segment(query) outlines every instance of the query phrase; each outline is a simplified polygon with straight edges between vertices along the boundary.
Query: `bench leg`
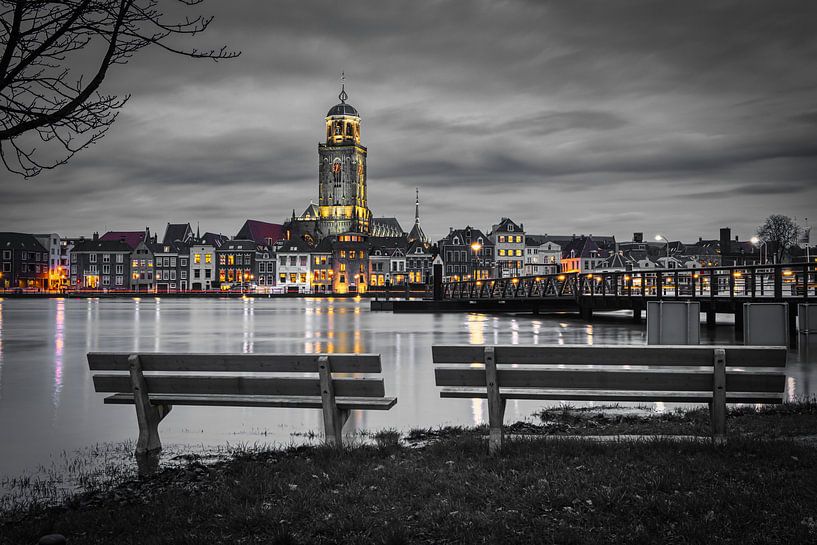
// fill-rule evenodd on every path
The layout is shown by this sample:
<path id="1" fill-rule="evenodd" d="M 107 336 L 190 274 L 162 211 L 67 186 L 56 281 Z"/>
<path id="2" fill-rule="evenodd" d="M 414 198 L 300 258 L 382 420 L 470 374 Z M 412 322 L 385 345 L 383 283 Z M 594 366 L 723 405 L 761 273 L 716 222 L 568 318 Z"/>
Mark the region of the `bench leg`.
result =
<path id="1" fill-rule="evenodd" d="M 158 432 L 158 424 L 172 409 L 172 405 L 157 405 L 136 403 L 137 420 L 139 428 L 139 435 L 136 446 L 136 454 L 141 455 L 147 453 L 160 451 L 162 447 Z"/>
<path id="2" fill-rule="evenodd" d="M 501 449 L 504 437 L 503 424 L 504 414 L 507 400 L 501 399 L 498 408 L 492 408 L 490 398 L 489 399 L 489 454 L 497 454 Z"/>
<path id="3" fill-rule="evenodd" d="M 713 374 L 713 396 L 710 405 L 710 414 L 712 429 L 713 442 L 720 445 L 726 441 L 726 375 L 725 371 L 726 361 L 725 350 L 717 347 L 714 351 Z"/>
<path id="4" fill-rule="evenodd" d="M 499 452 L 502 446 L 503 438 L 503 429 L 502 427 L 506 403 L 501 397 L 495 358 L 495 351 L 493 346 L 486 346 L 484 349 L 484 358 L 486 378 L 488 412 L 489 420 L 489 453 L 494 454 Z"/>
<path id="5" fill-rule="evenodd" d="M 324 417 L 325 439 L 327 445 L 339 447 L 343 447 L 343 428 L 349 418 L 350 410 L 340 410 L 333 407 L 331 408 L 324 408 Z"/>

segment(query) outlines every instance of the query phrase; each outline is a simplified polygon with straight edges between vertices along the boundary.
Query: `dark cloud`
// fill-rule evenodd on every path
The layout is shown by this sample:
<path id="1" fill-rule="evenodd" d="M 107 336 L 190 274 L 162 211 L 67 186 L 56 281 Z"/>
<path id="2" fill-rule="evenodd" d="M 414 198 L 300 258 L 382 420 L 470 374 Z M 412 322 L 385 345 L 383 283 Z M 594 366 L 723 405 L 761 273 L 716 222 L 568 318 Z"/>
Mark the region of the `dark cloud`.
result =
<path id="1" fill-rule="evenodd" d="M 195 9 L 217 16 L 207 34 L 193 38 L 198 46 L 227 44 L 243 52 L 239 59 L 221 63 L 195 62 L 154 50 L 112 70 L 106 91 L 134 95 L 110 135 L 67 166 L 26 183 L 2 172 L 0 228 L 77 234 L 110 228 L 162 227 L 167 221 L 200 220 L 203 229 L 234 234 L 246 217 L 281 221 L 317 197 L 317 143 L 323 135 L 323 115 L 336 102 L 338 74 L 345 70 L 350 100 L 363 116 L 363 139 L 369 150 L 370 205 L 378 215 L 396 215 L 409 225 L 415 187 L 420 187 L 425 231 L 439 237 L 451 226 L 469 224 L 486 228 L 502 216 L 512 216 L 534 232 L 616 232 L 663 230 L 676 237 L 714 236 L 723 224 L 746 236 L 772 211 L 807 217 L 817 201 L 817 70 L 816 4 L 804 0 L 775 5 L 764 0 L 683 2 L 635 0 L 620 1 L 458 0 L 423 2 L 322 2 L 291 0 L 266 3 L 245 1 L 209 2 Z"/>

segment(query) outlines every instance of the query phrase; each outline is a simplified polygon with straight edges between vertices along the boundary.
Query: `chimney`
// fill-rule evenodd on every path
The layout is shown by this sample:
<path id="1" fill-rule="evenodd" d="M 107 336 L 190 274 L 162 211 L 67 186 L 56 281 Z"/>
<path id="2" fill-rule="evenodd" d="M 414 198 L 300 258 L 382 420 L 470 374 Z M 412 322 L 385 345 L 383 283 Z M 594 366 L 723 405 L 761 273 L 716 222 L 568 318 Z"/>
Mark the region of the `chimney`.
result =
<path id="1" fill-rule="evenodd" d="M 642 243 L 643 241 L 643 232 L 636 232 L 634 233 L 633 234 L 633 242 L 638 243 Z"/>
<path id="2" fill-rule="evenodd" d="M 731 229 L 727 227 L 720 229 L 720 251 L 722 258 L 722 265 L 730 265 L 731 263 L 725 257 L 731 254 Z"/>
<path id="3" fill-rule="evenodd" d="M 449 234 L 452 234 L 453 232 L 453 227 L 449 227 Z"/>
<path id="4" fill-rule="evenodd" d="M 703 237 L 699 236 L 698 243 L 701 244 L 702 242 L 702 238 Z"/>
<path id="5" fill-rule="evenodd" d="M 93 240 L 96 241 L 99 239 L 99 234 L 98 232 L 94 232 L 93 235 Z"/>
<path id="6" fill-rule="evenodd" d="M 735 242 L 739 242 L 739 238 L 736 234 L 735 238 Z"/>

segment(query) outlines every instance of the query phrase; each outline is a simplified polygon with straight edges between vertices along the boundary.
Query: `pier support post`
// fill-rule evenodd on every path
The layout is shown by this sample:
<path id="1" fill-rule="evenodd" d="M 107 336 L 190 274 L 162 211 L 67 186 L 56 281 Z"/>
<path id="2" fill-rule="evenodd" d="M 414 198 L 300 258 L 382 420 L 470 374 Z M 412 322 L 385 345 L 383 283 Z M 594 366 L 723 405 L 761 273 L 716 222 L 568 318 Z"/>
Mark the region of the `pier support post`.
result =
<path id="1" fill-rule="evenodd" d="M 736 303 L 734 315 L 734 320 L 735 340 L 743 340 L 744 336 L 744 309 L 742 304 Z"/>
<path id="2" fill-rule="evenodd" d="M 796 348 L 798 340 L 797 315 L 798 305 L 791 303 L 788 306 L 788 317 L 789 339 L 789 343 L 791 348 Z"/>
<path id="3" fill-rule="evenodd" d="M 634 308 L 632 312 L 632 321 L 637 324 L 641 324 L 642 320 L 641 316 L 642 312 L 640 308 Z"/>
<path id="4" fill-rule="evenodd" d="M 592 321 L 593 314 L 593 310 L 591 307 L 581 306 L 579 308 L 579 313 L 581 318 L 586 321 Z"/>

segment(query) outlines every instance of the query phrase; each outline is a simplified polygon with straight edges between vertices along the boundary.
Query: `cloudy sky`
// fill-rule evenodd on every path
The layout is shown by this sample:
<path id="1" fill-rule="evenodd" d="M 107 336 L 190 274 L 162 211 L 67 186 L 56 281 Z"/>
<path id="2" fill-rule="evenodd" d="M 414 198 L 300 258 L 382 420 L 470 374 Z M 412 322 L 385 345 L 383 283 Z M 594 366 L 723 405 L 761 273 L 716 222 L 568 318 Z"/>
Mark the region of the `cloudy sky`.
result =
<path id="1" fill-rule="evenodd" d="M 415 186 L 420 188 L 424 231 L 437 240 L 451 226 L 472 225 L 487 229 L 503 215 L 524 223 L 527 232 L 614 234 L 625 240 L 635 231 L 666 233 L 671 238 L 717 237 L 718 227 L 727 226 L 747 238 L 770 212 L 817 220 L 817 4 L 813 1 L 642 1 L 442 0 L 417 2 L 276 0 L 208 1 L 202 11 L 217 16 L 207 33 L 196 38 L 201 46 L 228 45 L 243 52 L 239 59 L 216 63 L 186 59 L 154 50 L 112 70 L 105 91 L 133 95 L 108 136 L 66 166 L 28 181 L 0 171 L 0 230 L 53 231 L 72 236 L 111 229 L 164 229 L 165 222 L 201 222 L 202 229 L 233 235 L 247 218 L 279 222 L 317 198 L 317 145 L 324 132 L 324 114 L 337 100 L 340 72 L 346 71 L 349 100 L 363 116 L 362 138 L 369 151 L 369 205 L 377 216 L 397 216 L 407 230 L 411 226 Z"/>

